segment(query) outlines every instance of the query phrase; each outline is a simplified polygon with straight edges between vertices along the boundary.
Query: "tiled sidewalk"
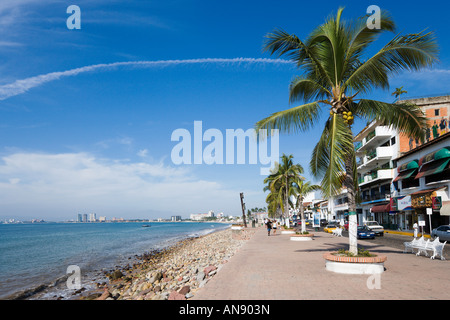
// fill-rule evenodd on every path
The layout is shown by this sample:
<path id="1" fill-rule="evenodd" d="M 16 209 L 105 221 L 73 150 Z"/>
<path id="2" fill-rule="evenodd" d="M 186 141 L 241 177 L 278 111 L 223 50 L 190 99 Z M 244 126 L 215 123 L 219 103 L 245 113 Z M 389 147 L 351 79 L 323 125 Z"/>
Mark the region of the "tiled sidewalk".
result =
<path id="1" fill-rule="evenodd" d="M 323 232 L 316 232 L 313 241 L 291 241 L 290 236 L 280 234 L 268 236 L 265 228 L 258 228 L 253 236 L 207 284 L 196 293 L 192 300 L 327 300 L 342 299 L 347 300 L 396 299 L 409 300 L 413 299 L 432 300 L 450 299 L 450 261 L 432 260 L 424 256 L 417 256 L 394 248 L 384 247 L 366 240 L 359 240 L 358 244 L 374 253 L 387 256 L 387 260 L 384 264 L 386 270 L 380 276 L 338 274 L 325 269 L 324 253 L 348 247 L 348 238 L 336 237 Z M 444 250 L 450 250 L 447 246 Z"/>

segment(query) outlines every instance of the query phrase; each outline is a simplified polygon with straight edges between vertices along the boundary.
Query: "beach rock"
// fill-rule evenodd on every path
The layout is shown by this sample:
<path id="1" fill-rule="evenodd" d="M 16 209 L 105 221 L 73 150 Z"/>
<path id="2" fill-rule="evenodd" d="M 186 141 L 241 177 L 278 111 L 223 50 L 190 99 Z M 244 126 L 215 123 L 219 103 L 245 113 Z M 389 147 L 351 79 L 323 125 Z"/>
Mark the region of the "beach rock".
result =
<path id="1" fill-rule="evenodd" d="M 180 294 L 185 295 L 190 292 L 190 286 L 184 286 L 177 292 Z"/>
<path id="2" fill-rule="evenodd" d="M 107 275 L 110 279 L 109 283 L 111 295 L 115 300 L 163 300 L 188 299 L 193 297 L 198 289 L 204 286 L 236 252 L 246 241 L 233 239 L 229 230 L 224 230 L 200 237 L 183 240 L 170 247 L 160 250 L 155 250 L 150 253 L 135 257 L 141 260 L 120 270 L 117 266 L 115 271 L 110 271 Z M 115 272 L 117 280 L 113 282 L 112 277 Z M 124 281 L 125 276 L 130 278 L 129 282 Z"/>
<path id="3" fill-rule="evenodd" d="M 119 270 L 114 270 L 116 271 L 112 272 L 109 276 L 111 280 L 116 280 L 122 278 L 124 276 L 122 272 Z"/>
<path id="4" fill-rule="evenodd" d="M 206 274 L 208 274 L 213 271 L 217 269 L 214 265 L 210 265 L 204 269 L 203 272 Z"/>
<path id="5" fill-rule="evenodd" d="M 185 295 L 183 294 L 181 294 L 176 291 L 172 291 L 169 295 L 168 300 L 186 300 Z"/>

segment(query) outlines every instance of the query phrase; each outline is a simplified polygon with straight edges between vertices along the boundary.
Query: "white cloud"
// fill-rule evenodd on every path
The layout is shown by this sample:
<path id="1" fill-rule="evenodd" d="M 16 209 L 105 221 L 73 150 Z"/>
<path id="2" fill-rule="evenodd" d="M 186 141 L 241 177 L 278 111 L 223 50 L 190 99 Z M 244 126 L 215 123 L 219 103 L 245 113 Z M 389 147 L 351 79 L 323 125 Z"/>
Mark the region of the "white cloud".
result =
<path id="1" fill-rule="evenodd" d="M 139 152 L 137 154 L 138 156 L 144 158 L 148 156 L 148 150 L 146 149 L 141 149 L 143 150 L 139 150 Z"/>
<path id="2" fill-rule="evenodd" d="M 226 190 L 219 182 L 199 180 L 185 167 L 171 167 L 162 163 L 152 164 L 141 162 L 133 163 L 96 158 L 86 153 L 45 154 L 41 153 L 15 153 L 3 157 L 0 166 L 0 217 L 26 216 L 30 218 L 63 219 L 75 219 L 77 214 L 94 212 L 99 215 L 134 218 L 140 217 L 155 218 L 162 216 L 181 215 L 187 218 L 190 213 L 205 212 L 210 209 L 227 212 L 238 205 L 237 197 L 238 191 Z"/>
<path id="3" fill-rule="evenodd" d="M 31 89 L 52 81 L 58 80 L 64 77 L 75 76 L 82 73 L 113 69 L 126 66 L 139 68 L 160 67 L 165 67 L 173 65 L 204 64 L 235 64 L 239 65 L 258 64 L 283 64 L 292 65 L 292 62 L 280 59 L 254 58 L 234 58 L 230 59 L 222 58 L 205 58 L 201 59 L 171 60 L 149 61 L 139 61 L 119 62 L 107 64 L 100 64 L 82 67 L 60 72 L 54 72 L 40 75 L 16 81 L 12 83 L 0 86 L 0 100 L 4 100 L 10 97 L 25 93 Z"/>

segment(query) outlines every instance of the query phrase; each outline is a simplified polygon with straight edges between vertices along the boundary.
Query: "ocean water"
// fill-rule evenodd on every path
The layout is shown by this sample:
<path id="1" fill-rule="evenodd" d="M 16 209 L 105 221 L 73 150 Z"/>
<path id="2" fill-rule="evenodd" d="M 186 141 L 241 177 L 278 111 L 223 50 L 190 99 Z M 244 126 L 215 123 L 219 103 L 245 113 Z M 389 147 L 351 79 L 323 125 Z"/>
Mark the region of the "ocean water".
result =
<path id="1" fill-rule="evenodd" d="M 102 271 L 126 264 L 130 257 L 166 247 L 186 238 L 203 235 L 228 228 L 228 224 L 200 222 L 151 222 L 149 227 L 141 227 L 146 223 L 131 222 L 127 223 L 53 223 L 31 224 L 0 224 L 0 299 L 7 299 L 13 294 L 43 285 L 52 284 L 68 275 L 67 269 L 71 264 L 79 267 L 81 271 L 81 285 L 88 288 L 92 285 L 89 280 L 101 277 Z M 64 298 L 68 294 L 65 282 L 52 289 L 48 289 L 36 299 L 45 299 L 59 295 Z"/>

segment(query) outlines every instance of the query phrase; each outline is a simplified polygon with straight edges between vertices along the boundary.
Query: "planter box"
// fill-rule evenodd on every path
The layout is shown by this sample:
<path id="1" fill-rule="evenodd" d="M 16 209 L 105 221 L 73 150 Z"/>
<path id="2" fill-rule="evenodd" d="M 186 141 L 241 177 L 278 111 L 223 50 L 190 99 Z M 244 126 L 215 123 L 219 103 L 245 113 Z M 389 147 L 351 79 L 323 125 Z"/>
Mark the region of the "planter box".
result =
<path id="1" fill-rule="evenodd" d="M 350 257 L 337 255 L 337 252 L 323 254 L 326 261 L 326 269 L 330 271 L 338 273 L 351 274 L 379 274 L 384 272 L 384 262 L 388 259 L 384 256 L 366 257 Z"/>
<path id="2" fill-rule="evenodd" d="M 231 226 L 231 230 L 243 230 L 244 228 L 244 226 Z"/>
<path id="3" fill-rule="evenodd" d="M 283 230 L 282 229 L 281 234 L 295 234 L 295 231 L 293 230 Z"/>
<path id="4" fill-rule="evenodd" d="M 314 234 L 303 234 L 299 235 L 295 234 L 296 235 L 291 235 L 290 238 L 291 241 L 309 241 L 313 240 Z"/>

